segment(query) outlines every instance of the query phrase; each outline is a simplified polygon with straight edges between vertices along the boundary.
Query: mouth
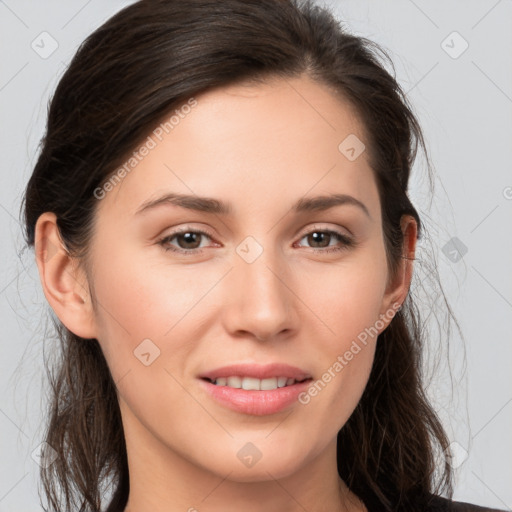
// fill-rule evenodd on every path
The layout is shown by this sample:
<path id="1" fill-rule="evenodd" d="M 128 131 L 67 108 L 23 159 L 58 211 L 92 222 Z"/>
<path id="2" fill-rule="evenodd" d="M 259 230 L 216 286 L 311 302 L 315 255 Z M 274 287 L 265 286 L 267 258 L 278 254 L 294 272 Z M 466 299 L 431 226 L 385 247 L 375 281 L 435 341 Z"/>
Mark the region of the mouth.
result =
<path id="1" fill-rule="evenodd" d="M 242 376 L 230 376 L 228 377 L 220 377 L 212 379 L 211 378 L 203 377 L 202 379 L 215 385 L 237 389 L 265 391 L 269 391 L 291 386 L 295 385 L 294 384 L 312 380 L 312 377 L 306 377 L 299 379 L 283 376 L 260 379 L 252 377 Z"/>
<path id="2" fill-rule="evenodd" d="M 289 365 L 277 363 L 265 365 L 246 364 L 241 363 L 215 369 L 198 376 L 204 390 L 217 404 L 240 413 L 258 416 L 275 414 L 297 404 L 299 395 L 307 389 L 313 379 L 311 375 L 305 371 Z"/>

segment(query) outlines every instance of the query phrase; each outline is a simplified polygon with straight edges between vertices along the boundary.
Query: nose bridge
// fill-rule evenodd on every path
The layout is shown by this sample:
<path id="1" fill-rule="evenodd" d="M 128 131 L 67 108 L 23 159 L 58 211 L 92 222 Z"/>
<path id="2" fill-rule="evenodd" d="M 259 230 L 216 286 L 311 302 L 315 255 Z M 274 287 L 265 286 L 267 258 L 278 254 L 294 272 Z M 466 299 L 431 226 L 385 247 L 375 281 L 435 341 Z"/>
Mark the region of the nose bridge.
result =
<path id="1" fill-rule="evenodd" d="M 293 303 L 293 295 L 288 288 L 289 273 L 284 271 L 286 265 L 279 251 L 268 243 L 264 244 L 253 237 L 247 237 L 236 249 L 237 254 L 235 267 L 231 273 L 231 277 L 237 281 L 232 289 L 236 290 L 234 300 L 230 301 L 231 307 L 228 317 L 229 327 L 231 331 L 241 330 L 250 332 L 259 339 L 265 339 L 273 336 L 285 329 L 293 329 L 295 322 Z"/>

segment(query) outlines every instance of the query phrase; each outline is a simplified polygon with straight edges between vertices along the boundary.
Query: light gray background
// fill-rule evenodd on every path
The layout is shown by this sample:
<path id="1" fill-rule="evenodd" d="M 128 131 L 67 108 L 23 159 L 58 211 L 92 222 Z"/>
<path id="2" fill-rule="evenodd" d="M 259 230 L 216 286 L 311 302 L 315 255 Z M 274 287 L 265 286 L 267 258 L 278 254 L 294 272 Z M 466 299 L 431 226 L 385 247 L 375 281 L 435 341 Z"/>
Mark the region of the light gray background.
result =
<path id="1" fill-rule="evenodd" d="M 512 508 L 512 377 L 511 372 L 512 286 L 512 169 L 512 0 L 453 1 L 399 0 L 390 1 L 330 0 L 330 4 L 349 30 L 379 43 L 390 52 L 396 67 L 397 77 L 420 118 L 437 174 L 435 198 L 430 205 L 422 160 L 415 166 L 411 195 L 429 228 L 446 294 L 464 333 L 464 342 L 454 329 L 448 350 L 445 334 L 439 340 L 442 350 L 432 340 L 431 355 L 441 355 L 441 362 L 428 391 L 455 446 L 456 499 L 508 509 Z M 32 456 L 41 441 L 41 384 L 44 380 L 42 357 L 44 319 L 47 311 L 32 253 L 24 248 L 19 221 L 20 199 L 35 160 L 37 145 L 43 133 L 47 101 L 70 58 L 85 37 L 129 1 L 56 1 L 0 0 L 0 106 L 1 110 L 0 221 L 1 250 L 0 293 L 0 317 L 2 321 L 0 372 L 1 399 L 0 406 L 0 511 L 40 510 L 38 495 L 38 467 Z M 414 293 L 436 298 L 428 287 L 427 268 L 422 267 L 423 255 L 419 252 Z M 462 258 L 448 251 L 445 246 L 455 236 L 468 248 Z M 43 54 L 52 50 L 52 38 L 59 46 L 49 57 Z M 424 305 L 426 316 L 431 307 Z"/>

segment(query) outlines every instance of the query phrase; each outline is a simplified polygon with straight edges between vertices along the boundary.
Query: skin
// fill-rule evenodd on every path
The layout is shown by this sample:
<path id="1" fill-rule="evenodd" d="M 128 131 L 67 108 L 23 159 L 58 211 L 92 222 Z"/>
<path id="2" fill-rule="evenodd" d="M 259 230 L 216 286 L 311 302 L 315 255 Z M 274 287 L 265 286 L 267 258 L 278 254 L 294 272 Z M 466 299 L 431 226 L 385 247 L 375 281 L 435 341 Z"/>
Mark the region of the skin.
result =
<path id="1" fill-rule="evenodd" d="M 257 85 L 240 85 L 208 91 L 196 97 L 197 105 L 98 205 L 97 220 L 90 248 L 88 272 L 63 249 L 53 213 L 44 213 L 36 224 L 37 262 L 45 295 L 62 324 L 79 336 L 98 339 L 117 386 L 130 466 L 130 495 L 126 511 L 289 511 L 366 510 L 338 476 L 336 466 L 336 436 L 357 405 L 368 379 L 377 340 L 375 336 L 306 406 L 297 402 L 275 415 L 255 416 L 229 410 L 212 399 L 198 384 L 199 373 L 235 362 L 285 362 L 308 371 L 316 381 L 367 327 L 371 326 L 396 303 L 402 304 L 409 290 L 417 233 L 415 219 L 403 216 L 404 258 L 396 276 L 388 276 L 377 186 L 365 152 L 351 162 L 337 148 L 350 133 L 366 140 L 354 110 L 335 93 L 305 76 L 293 79 L 278 79 Z M 198 212 L 167 204 L 138 215 L 134 213 L 144 202 L 169 192 L 212 197 L 232 203 L 233 213 L 227 216 Z M 354 205 L 341 205 L 325 211 L 296 214 L 289 209 L 299 198 L 333 193 L 348 194 L 366 204 L 370 217 Z M 158 241 L 178 227 L 210 230 L 213 238 L 197 236 L 196 246 L 177 236 L 166 245 L 185 250 L 200 246 L 203 254 L 178 254 L 164 248 Z M 357 246 L 326 254 L 325 247 L 344 247 L 334 236 L 322 244 L 306 234 L 333 229 L 357 240 Z M 161 354 L 147 367 L 134 356 L 134 350 L 147 337 L 159 348 Z M 235 250 L 250 235 L 264 250 L 254 262 L 248 264 Z M 249 441 L 261 451 L 261 459 L 250 468 L 241 463 L 236 453 Z"/>

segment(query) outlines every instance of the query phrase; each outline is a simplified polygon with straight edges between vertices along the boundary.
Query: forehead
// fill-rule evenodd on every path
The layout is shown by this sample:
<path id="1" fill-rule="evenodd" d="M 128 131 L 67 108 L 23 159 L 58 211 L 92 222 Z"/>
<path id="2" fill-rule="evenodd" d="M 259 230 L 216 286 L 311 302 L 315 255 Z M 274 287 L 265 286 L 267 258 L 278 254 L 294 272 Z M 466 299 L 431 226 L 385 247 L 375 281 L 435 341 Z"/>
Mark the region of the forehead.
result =
<path id="1" fill-rule="evenodd" d="M 243 206 L 264 208 L 281 203 L 296 202 L 297 198 L 309 194 L 350 192 L 354 196 L 363 196 L 372 185 L 373 176 L 364 151 L 353 161 L 342 152 L 345 140 L 364 142 L 366 135 L 353 107 L 328 87 L 304 77 L 291 79 L 277 79 L 261 84 L 239 84 L 210 90 L 195 97 L 188 107 L 178 106 L 154 128 L 137 152 L 137 161 L 125 168 L 129 170 L 100 203 L 103 210 L 116 209 L 126 215 L 133 215 L 143 202 L 160 193 L 171 192 L 221 197 L 234 205 L 235 215 Z"/>

